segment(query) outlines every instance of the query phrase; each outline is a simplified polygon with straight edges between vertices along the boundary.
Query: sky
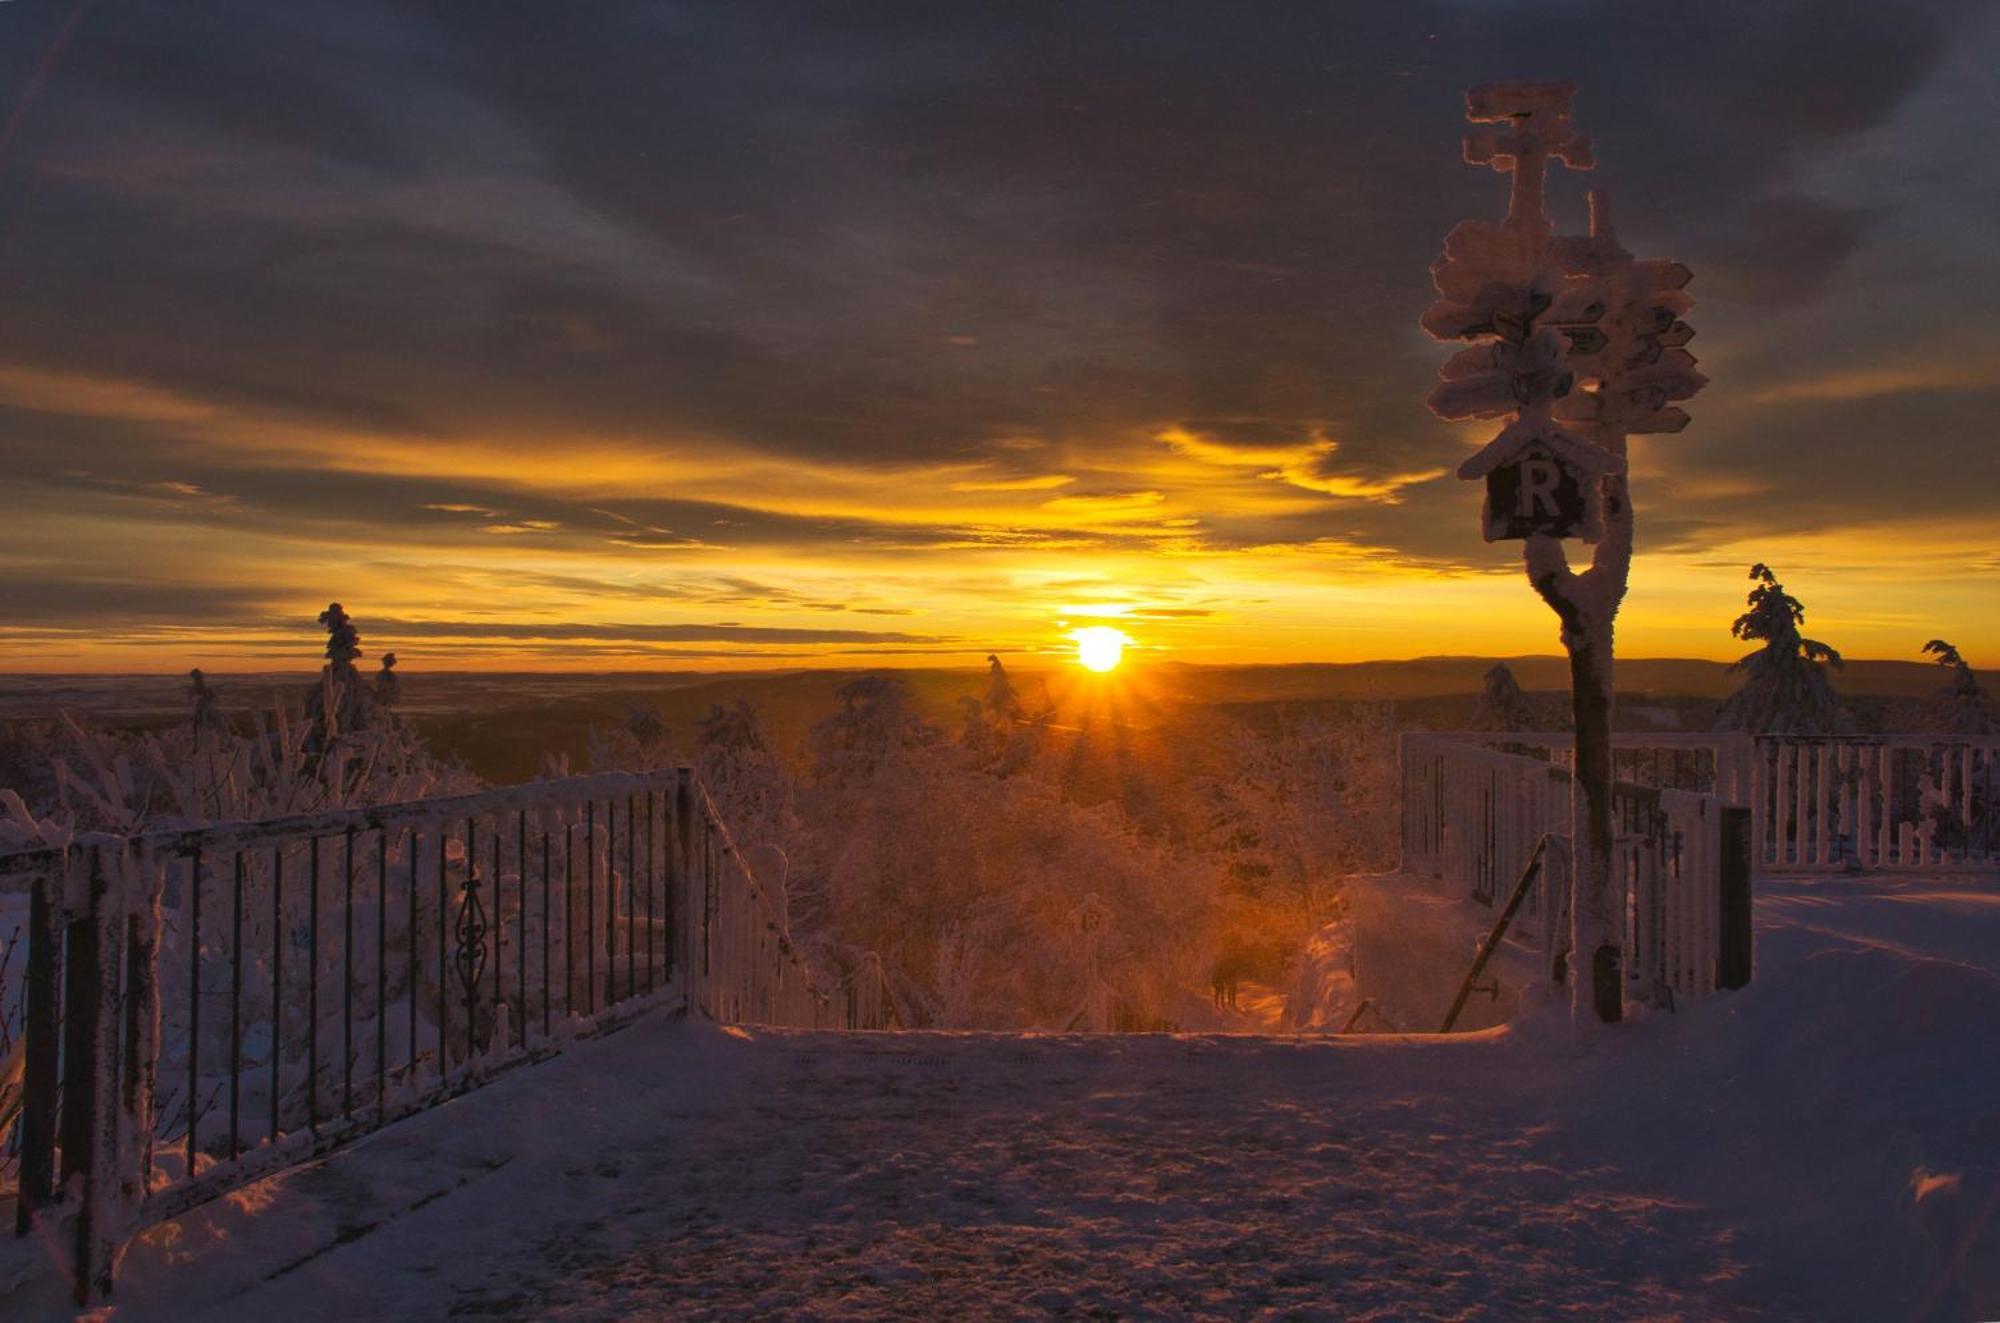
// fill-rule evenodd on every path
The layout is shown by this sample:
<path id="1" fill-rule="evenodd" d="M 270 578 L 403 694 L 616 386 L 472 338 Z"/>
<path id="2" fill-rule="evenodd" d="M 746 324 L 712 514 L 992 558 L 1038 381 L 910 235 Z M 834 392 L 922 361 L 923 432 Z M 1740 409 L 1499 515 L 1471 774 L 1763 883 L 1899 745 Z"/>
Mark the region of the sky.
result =
<path id="1" fill-rule="evenodd" d="M 1422 402 L 1447 351 L 1420 331 L 1432 260 L 1455 220 L 1504 214 L 1506 180 L 1460 160 L 1464 88 L 1496 78 L 1569 78 L 1600 167 L 1550 181 L 1558 224 L 1581 229 L 1585 186 L 1607 191 L 1626 247 L 1693 267 L 1693 350 L 1710 380 L 1681 435 L 1634 440 L 1638 556 L 1618 635 L 1623 655 L 1732 658 L 1749 563 L 1767 560 L 1808 607 L 1807 631 L 1852 655 L 1909 658 L 1940 634 L 1987 667 L 2000 657 L 2000 321 L 1999 6 L 1989 3 L 1174 3 L 171 3 L 156 0 L 7 0 L 0 27 L 0 670 L 260 669 L 314 665 L 316 613 L 338 598 L 376 651 L 431 670 L 947 664 L 1061 648 L 1069 629 L 1111 621 L 1149 658 L 1270 662 L 1558 651 L 1555 622 L 1521 575 L 1518 544 L 1480 541 L 1478 488 L 1452 472 L 1494 427 L 1436 421 Z"/>

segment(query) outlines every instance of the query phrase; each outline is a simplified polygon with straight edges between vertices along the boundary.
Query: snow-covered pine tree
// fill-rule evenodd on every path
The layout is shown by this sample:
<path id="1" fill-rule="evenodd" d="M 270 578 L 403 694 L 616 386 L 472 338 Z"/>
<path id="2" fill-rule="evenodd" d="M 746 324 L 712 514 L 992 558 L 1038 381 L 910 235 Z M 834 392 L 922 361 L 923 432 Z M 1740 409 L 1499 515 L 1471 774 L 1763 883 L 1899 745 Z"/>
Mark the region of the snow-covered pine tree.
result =
<path id="1" fill-rule="evenodd" d="M 1021 718 L 1023 711 L 1021 701 L 1004 666 L 997 655 L 989 654 L 987 660 L 989 665 L 988 682 L 982 704 L 989 716 L 997 722 L 1010 722 Z"/>
<path id="2" fill-rule="evenodd" d="M 1966 662 L 1956 647 L 1943 639 L 1932 639 L 1923 646 L 1923 653 L 1931 656 L 1951 674 L 1948 683 L 1935 694 L 1931 706 L 1931 722 L 1937 730 L 1956 735 L 1981 736 L 1994 734 L 1996 727 L 1989 698 L 1970 664 Z"/>
<path id="3" fill-rule="evenodd" d="M 393 672 L 398 660 L 395 652 L 384 652 L 380 662 L 380 668 L 374 682 L 373 697 L 376 706 L 386 713 L 395 707 L 400 699 L 400 678 Z"/>
<path id="4" fill-rule="evenodd" d="M 221 711 L 217 692 L 208 683 L 204 672 L 199 668 L 192 668 L 189 673 L 190 727 L 199 745 L 204 734 L 226 732 L 228 724 Z"/>
<path id="5" fill-rule="evenodd" d="M 358 627 L 339 602 L 332 602 L 317 618 L 328 634 L 324 652 L 326 660 L 320 679 L 307 690 L 305 708 L 308 718 L 306 751 L 315 756 L 344 734 L 372 729 L 377 723 L 375 701 L 354 665 L 362 655 Z"/>
<path id="6" fill-rule="evenodd" d="M 900 676 L 881 672 L 863 675 L 840 686 L 836 693 L 842 707 L 812 727 L 806 741 L 815 780 L 863 778 L 885 763 L 898 762 L 903 749 L 935 743 L 941 734 L 918 714 L 908 686 Z"/>
<path id="7" fill-rule="evenodd" d="M 1763 645 L 1731 667 L 1745 674 L 1743 684 L 1724 704 L 1717 722 L 1718 729 L 1743 731 L 1754 734 L 1817 735 L 1836 733 L 1842 723 L 1841 704 L 1828 672 L 1843 665 L 1840 655 L 1833 647 L 1800 633 L 1805 613 L 1802 602 L 1787 593 L 1767 564 L 1753 564 L 1748 575 L 1756 583 L 1746 599 L 1747 608 L 1731 625 L 1733 637 Z"/>
<path id="8" fill-rule="evenodd" d="M 964 720 L 959 743 L 973 754 L 982 768 L 1002 776 L 1014 775 L 1034 760 L 1043 747 L 1051 714 L 1046 705 L 1031 714 L 997 655 L 988 654 L 988 682 L 981 697 L 965 696 L 959 701 Z"/>
<path id="9" fill-rule="evenodd" d="M 343 676 L 351 674 L 354 668 L 353 664 L 361 655 L 358 630 L 340 603 L 334 602 L 317 619 L 327 629 L 328 637 L 325 652 L 329 667 L 337 674 Z"/>
<path id="10" fill-rule="evenodd" d="M 1498 662 L 1484 673 L 1482 697 L 1474 719 L 1474 729 L 1499 732 L 1532 730 L 1536 725 L 1527 696 L 1516 680 L 1510 668 L 1503 662 Z"/>

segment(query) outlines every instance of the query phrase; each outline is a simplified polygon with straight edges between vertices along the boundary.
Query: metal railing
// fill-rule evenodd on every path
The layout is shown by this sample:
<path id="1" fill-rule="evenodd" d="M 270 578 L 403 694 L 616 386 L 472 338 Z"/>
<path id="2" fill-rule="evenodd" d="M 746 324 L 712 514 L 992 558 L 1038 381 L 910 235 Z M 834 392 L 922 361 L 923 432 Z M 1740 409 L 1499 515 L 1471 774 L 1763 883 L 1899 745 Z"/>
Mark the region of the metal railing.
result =
<path id="1" fill-rule="evenodd" d="M 1752 811 L 1755 866 L 1764 871 L 1960 872 L 2000 870 L 2000 738 L 1907 734 L 1820 737 L 1713 734 L 1622 734 L 1614 736 L 1614 769 L 1620 780 L 1655 787 L 1708 793 Z M 1574 751 L 1567 733 L 1456 733 L 1449 738 L 1568 765 Z"/>
<path id="2" fill-rule="evenodd" d="M 1747 977 L 1747 961 L 1729 948 L 1741 938 L 1725 920 L 1735 907 L 1738 891 L 1747 898 L 1749 814 L 1713 794 L 1619 781 L 1613 787 L 1613 877 L 1624 911 L 1623 968 L 1627 1000 L 1664 1005 L 1709 993 Z M 1487 745 L 1487 740 L 1515 744 L 1516 736 L 1409 733 L 1401 740 L 1403 870 L 1439 881 L 1447 891 L 1489 906 L 1526 871 L 1544 836 L 1567 840 L 1570 832 L 1570 773 L 1562 761 L 1535 755 L 1524 739 L 1513 753 Z M 1543 969 L 1561 970 L 1569 941 L 1567 849 L 1551 855 L 1532 882 L 1511 927 L 1517 939 L 1539 946 Z"/>
<path id="3" fill-rule="evenodd" d="M 66 847 L 0 855 L 0 879 L 26 880 L 30 898 L 16 1234 L 39 1233 L 70 1255 L 79 1301 L 107 1295 L 116 1247 L 134 1231 L 382 1125 L 654 1008 L 694 1009 L 721 1021 L 805 1027 L 880 1028 L 896 1015 L 877 961 L 838 987 L 823 985 L 790 938 L 782 909 L 761 886 L 689 768 L 565 779 L 469 795 L 267 821 L 81 839 Z"/>

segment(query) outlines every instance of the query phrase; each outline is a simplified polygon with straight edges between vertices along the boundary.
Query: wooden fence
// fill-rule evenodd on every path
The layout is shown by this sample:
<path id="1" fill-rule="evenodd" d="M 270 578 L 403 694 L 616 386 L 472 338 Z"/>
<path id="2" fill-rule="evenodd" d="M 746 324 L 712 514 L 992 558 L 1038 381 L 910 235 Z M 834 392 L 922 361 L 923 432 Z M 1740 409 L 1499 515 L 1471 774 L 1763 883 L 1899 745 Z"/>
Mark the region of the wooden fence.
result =
<path id="1" fill-rule="evenodd" d="M 2000 738 L 1903 734 L 1825 737 L 1712 734 L 1621 734 L 1614 737 L 1614 768 L 1619 779 L 1633 784 L 1706 793 L 1751 810 L 1754 866 L 1761 871 L 1950 873 L 2000 871 Z M 1567 765 L 1573 754 L 1571 736 L 1563 733 L 1457 733 L 1450 738 Z"/>
<path id="2" fill-rule="evenodd" d="M 1614 883 L 1624 904 L 1623 967 L 1627 1000 L 1666 1006 L 1748 981 L 1749 813 L 1714 794 L 1619 781 L 1614 784 Z M 1441 881 L 1446 889 L 1488 906 L 1507 895 L 1544 836 L 1569 837 L 1571 775 L 1561 761 L 1488 746 L 1488 737 L 1410 733 L 1401 740 L 1403 870 Z M 1540 947 L 1546 968 L 1556 969 L 1569 943 L 1567 850 L 1550 855 L 1513 921 L 1516 937 Z"/>

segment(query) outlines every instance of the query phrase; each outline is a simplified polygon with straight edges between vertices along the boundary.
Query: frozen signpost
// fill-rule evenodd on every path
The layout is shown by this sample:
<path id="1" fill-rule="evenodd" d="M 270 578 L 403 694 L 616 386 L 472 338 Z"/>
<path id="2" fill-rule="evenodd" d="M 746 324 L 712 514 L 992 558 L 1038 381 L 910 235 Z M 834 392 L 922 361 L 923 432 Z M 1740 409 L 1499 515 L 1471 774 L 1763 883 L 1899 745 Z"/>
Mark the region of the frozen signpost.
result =
<path id="1" fill-rule="evenodd" d="M 1470 341 L 1444 364 L 1428 405 L 1445 420 L 1505 419 L 1499 434 L 1460 468 L 1459 477 L 1487 484 L 1481 523 L 1486 540 L 1522 539 L 1528 579 L 1558 616 L 1571 667 L 1576 744 L 1571 823 L 1573 868 L 1571 967 L 1589 975 L 1570 978 L 1574 1012 L 1612 1022 L 1622 1016 L 1621 905 L 1612 887 L 1611 747 L 1613 623 L 1629 577 L 1634 519 L 1626 481 L 1628 434 L 1680 431 L 1689 418 L 1671 402 L 1689 398 L 1706 383 L 1686 350 L 1689 270 L 1674 262 L 1635 259 L 1618 244 L 1602 194 L 1591 193 L 1589 235 L 1556 235 L 1544 209 L 1544 173 L 1551 160 L 1579 170 L 1594 166 L 1588 141 L 1572 127 L 1570 84 L 1514 83 L 1478 86 L 1467 93 L 1467 161 L 1511 173 L 1511 203 L 1504 222 L 1464 221 L 1453 227 L 1431 272 L 1440 297 L 1421 322 L 1436 339 Z M 1589 569 L 1572 571 L 1562 544 L 1567 537 L 1595 544 Z"/>

